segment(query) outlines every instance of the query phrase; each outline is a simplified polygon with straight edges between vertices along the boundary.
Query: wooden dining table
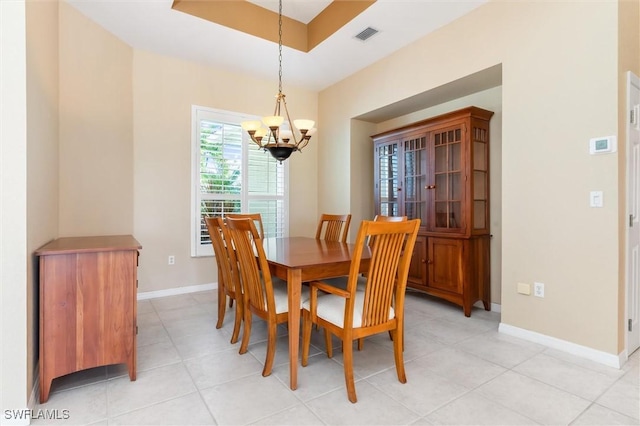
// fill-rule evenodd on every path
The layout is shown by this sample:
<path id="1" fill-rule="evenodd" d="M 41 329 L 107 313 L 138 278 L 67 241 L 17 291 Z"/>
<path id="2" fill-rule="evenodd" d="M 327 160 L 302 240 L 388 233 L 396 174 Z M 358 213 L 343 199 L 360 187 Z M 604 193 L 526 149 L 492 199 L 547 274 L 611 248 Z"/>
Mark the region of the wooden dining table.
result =
<path id="1" fill-rule="evenodd" d="M 325 279 L 348 275 L 351 263 L 352 254 L 355 250 L 354 244 L 323 240 L 305 237 L 287 237 L 285 238 L 266 238 L 263 243 L 271 274 L 287 282 L 289 315 L 288 322 L 289 346 L 290 386 L 293 391 L 297 388 L 297 373 L 299 349 L 300 315 L 300 303 L 302 283 L 321 279 Z M 368 247 L 363 251 L 360 272 L 364 272 L 369 263 L 370 253 Z"/>

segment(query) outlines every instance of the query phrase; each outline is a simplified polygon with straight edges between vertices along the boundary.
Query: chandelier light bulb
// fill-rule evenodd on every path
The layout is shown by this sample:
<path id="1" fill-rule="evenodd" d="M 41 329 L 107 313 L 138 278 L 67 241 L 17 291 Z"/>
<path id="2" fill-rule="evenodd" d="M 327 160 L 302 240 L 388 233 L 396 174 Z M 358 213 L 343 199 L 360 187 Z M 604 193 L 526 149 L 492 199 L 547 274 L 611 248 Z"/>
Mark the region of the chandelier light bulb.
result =
<path id="1" fill-rule="evenodd" d="M 263 117 L 262 121 L 265 125 L 271 129 L 280 127 L 280 126 L 284 121 L 284 117 L 280 116 L 267 116 Z"/>
<path id="2" fill-rule="evenodd" d="M 262 123 L 259 121 L 252 120 L 254 121 L 243 121 L 241 124 L 242 128 L 247 132 L 256 131 L 262 126 Z"/>
<path id="3" fill-rule="evenodd" d="M 312 129 L 315 123 L 313 120 L 303 119 L 296 119 L 298 120 L 294 120 L 294 123 L 295 127 L 301 131 L 306 130 Z"/>
<path id="4" fill-rule="evenodd" d="M 286 143 L 288 143 L 293 137 L 293 133 L 289 130 L 281 130 L 279 135 L 281 140 Z"/>

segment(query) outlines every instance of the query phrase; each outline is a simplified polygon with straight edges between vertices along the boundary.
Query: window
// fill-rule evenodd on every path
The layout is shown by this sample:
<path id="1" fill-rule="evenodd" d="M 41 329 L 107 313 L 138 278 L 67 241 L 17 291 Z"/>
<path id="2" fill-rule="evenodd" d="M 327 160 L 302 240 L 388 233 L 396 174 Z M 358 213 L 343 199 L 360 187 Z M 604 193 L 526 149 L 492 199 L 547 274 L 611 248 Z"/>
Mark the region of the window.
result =
<path id="1" fill-rule="evenodd" d="M 241 127 L 241 121 L 256 118 L 236 113 L 216 110 L 198 106 L 192 106 L 192 238 L 192 256 L 201 256 L 214 255 L 204 220 L 204 216 L 224 217 L 227 213 L 261 213 L 266 237 L 277 237 L 286 235 L 288 196 L 286 187 L 288 168 L 286 163 L 281 164 L 253 143 Z"/>

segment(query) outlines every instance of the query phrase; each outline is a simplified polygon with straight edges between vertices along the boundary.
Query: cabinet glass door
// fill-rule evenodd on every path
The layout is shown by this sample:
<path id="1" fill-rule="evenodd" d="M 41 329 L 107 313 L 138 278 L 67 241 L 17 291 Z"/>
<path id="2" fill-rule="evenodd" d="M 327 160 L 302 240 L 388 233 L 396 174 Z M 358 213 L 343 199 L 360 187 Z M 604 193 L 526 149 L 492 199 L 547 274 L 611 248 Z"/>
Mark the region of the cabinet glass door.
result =
<path id="1" fill-rule="evenodd" d="M 434 184 L 431 189 L 433 200 L 433 227 L 439 231 L 450 230 L 460 230 L 464 223 L 463 212 L 464 188 L 462 164 L 462 146 L 463 130 L 462 125 L 437 130 L 432 134 L 434 151 L 433 158 Z"/>
<path id="2" fill-rule="evenodd" d="M 426 227 L 427 211 L 427 200 L 425 191 L 427 171 L 426 160 L 427 153 L 426 149 L 427 143 L 427 135 L 416 135 L 403 140 L 404 170 L 404 214 L 409 219 L 421 219 L 421 224 Z"/>
<path id="3" fill-rule="evenodd" d="M 488 220 L 489 214 L 489 175 L 488 170 L 489 156 L 488 135 L 489 131 L 486 123 L 482 123 L 482 128 L 480 125 L 472 127 L 473 167 L 473 228 L 474 232 L 488 232 L 489 226 Z"/>
<path id="4" fill-rule="evenodd" d="M 385 216 L 399 216 L 398 185 L 398 153 L 399 145 L 396 143 L 378 145 L 376 149 L 376 158 L 378 173 L 378 180 L 376 183 L 376 187 L 379 211 L 376 213 Z"/>

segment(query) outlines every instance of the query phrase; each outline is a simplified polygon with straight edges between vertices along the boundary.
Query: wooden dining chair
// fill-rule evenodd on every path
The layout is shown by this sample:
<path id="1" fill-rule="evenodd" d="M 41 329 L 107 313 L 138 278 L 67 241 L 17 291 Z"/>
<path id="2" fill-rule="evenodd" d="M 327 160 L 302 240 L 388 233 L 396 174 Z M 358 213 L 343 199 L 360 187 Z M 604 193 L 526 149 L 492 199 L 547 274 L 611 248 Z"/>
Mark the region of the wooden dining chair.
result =
<path id="1" fill-rule="evenodd" d="M 351 214 L 340 215 L 328 214 L 322 214 L 318 224 L 315 239 L 323 239 L 329 241 L 337 241 L 346 242 L 351 218 Z"/>
<path id="2" fill-rule="evenodd" d="M 348 397 L 353 404 L 357 401 L 353 371 L 353 341 L 375 334 L 390 331 L 392 335 L 396 372 L 400 383 L 406 383 L 403 355 L 404 300 L 407 280 L 412 253 L 417 236 L 420 219 L 400 222 L 363 221 L 357 236 L 346 290 L 337 288 L 320 281 L 310 282 L 310 300 L 303 302 L 302 365 L 307 367 L 312 324 L 317 324 L 325 329 L 325 340 L 328 358 L 332 357 L 331 334 L 336 335 L 342 342 L 344 371 Z M 364 291 L 356 291 L 363 251 L 367 248 L 372 251 L 366 276 L 367 283 Z M 374 237 L 370 247 L 368 245 L 369 237 Z"/>
<path id="3" fill-rule="evenodd" d="M 218 217 L 206 217 L 205 221 L 213 247 L 218 270 L 218 317 L 216 328 L 220 329 L 223 324 L 226 308 L 226 299 L 229 298 L 231 308 L 232 304 L 231 301 L 236 300 L 236 304 L 234 326 L 231 339 L 232 344 L 238 341 L 239 334 L 244 313 L 243 300 L 239 280 L 237 264 L 235 253 L 228 231 L 223 219 Z"/>
<path id="4" fill-rule="evenodd" d="M 244 331 L 240 351 L 241 355 L 247 351 L 251 332 L 252 318 L 254 314 L 267 322 L 268 335 L 266 359 L 262 375 L 266 377 L 271 374 L 275 354 L 277 325 L 288 321 L 288 303 L 287 282 L 279 280 L 272 280 L 269 267 L 260 236 L 253 221 L 248 218 L 232 218 L 227 216 L 227 226 L 236 251 L 238 262 L 240 280 L 243 291 L 244 315 Z M 302 289 L 301 301 L 306 301 L 308 297 L 308 290 Z"/>
<path id="5" fill-rule="evenodd" d="M 263 239 L 265 238 L 265 233 L 262 218 L 260 213 L 232 213 L 230 214 L 226 214 L 225 217 L 232 218 L 249 218 L 253 220 L 259 232 L 260 238 Z"/>

